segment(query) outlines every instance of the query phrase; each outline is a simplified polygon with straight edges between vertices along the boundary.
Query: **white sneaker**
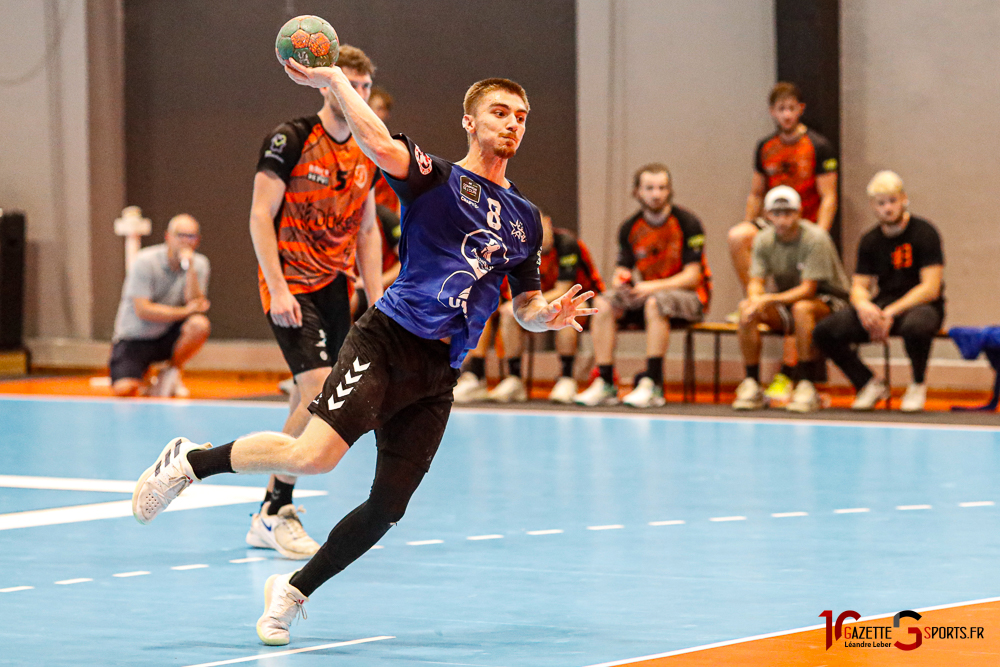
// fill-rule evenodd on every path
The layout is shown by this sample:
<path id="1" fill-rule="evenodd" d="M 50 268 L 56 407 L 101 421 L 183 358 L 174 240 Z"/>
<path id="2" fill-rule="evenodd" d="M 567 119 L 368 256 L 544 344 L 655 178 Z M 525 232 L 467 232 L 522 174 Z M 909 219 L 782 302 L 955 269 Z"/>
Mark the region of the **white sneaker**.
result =
<path id="1" fill-rule="evenodd" d="M 796 386 L 792 395 L 790 402 L 786 405 L 786 409 L 792 412 L 805 413 L 819 410 L 821 406 L 820 398 L 815 386 L 811 381 L 805 380 L 801 380 Z"/>
<path id="2" fill-rule="evenodd" d="M 295 383 L 294 378 L 288 378 L 276 384 L 279 390 L 286 395 L 290 395 L 294 389 Z"/>
<path id="3" fill-rule="evenodd" d="M 926 401 L 927 386 L 924 384 L 911 383 L 907 388 L 906 392 L 902 398 L 900 408 L 902 412 L 918 412 L 923 411 Z"/>
<path id="4" fill-rule="evenodd" d="M 573 378 L 567 377 L 559 377 L 548 397 L 548 401 L 564 404 L 572 404 L 577 391 L 577 383 Z"/>
<path id="5" fill-rule="evenodd" d="M 869 411 L 874 409 L 878 402 L 889 397 L 890 393 L 888 388 L 882 380 L 872 377 L 857 394 L 852 406 L 852 410 L 865 411 Z"/>
<path id="6" fill-rule="evenodd" d="M 266 580 L 264 589 L 265 599 L 265 609 L 264 613 L 257 622 L 256 627 L 258 636 L 265 645 L 274 646 L 287 645 L 290 640 L 289 627 L 300 612 L 303 619 L 308 619 L 303 605 L 309 599 L 288 582 L 295 573 L 283 574 L 272 575 Z"/>
<path id="7" fill-rule="evenodd" d="M 181 378 L 179 377 L 175 385 L 172 395 L 177 398 L 189 398 L 191 394 L 190 395 L 190 391 L 183 382 Z"/>
<path id="8" fill-rule="evenodd" d="M 617 388 L 614 384 L 607 384 L 602 378 L 598 376 L 587 389 L 577 394 L 574 398 L 575 403 L 586 406 L 593 407 L 604 405 L 618 405 Z"/>
<path id="9" fill-rule="evenodd" d="M 155 382 L 151 386 L 148 395 L 156 397 L 164 397 L 168 398 L 174 396 L 174 393 L 180 380 L 180 371 L 174 366 L 168 364 L 161 369 L 155 378 Z"/>
<path id="10" fill-rule="evenodd" d="M 523 380 L 519 377 L 511 375 L 506 378 L 502 381 L 491 391 L 487 395 L 488 400 L 501 403 L 520 402 L 525 402 L 528 398 L 526 388 Z"/>
<path id="11" fill-rule="evenodd" d="M 295 507 L 290 504 L 281 507 L 275 515 L 266 514 L 270 506 L 269 500 L 263 504 L 259 513 L 253 515 L 250 529 L 246 537 L 247 544 L 252 547 L 273 549 L 286 558 L 294 560 L 304 560 L 310 558 L 321 546 L 307 534 L 302 525 Z M 297 510 L 304 513 L 303 508 Z"/>
<path id="12" fill-rule="evenodd" d="M 763 390 L 757 381 L 753 378 L 747 377 L 738 385 L 734 402 L 732 404 L 733 409 L 738 410 L 757 410 L 765 407 L 765 398 Z"/>
<path id="13" fill-rule="evenodd" d="M 467 403 L 486 399 L 488 394 L 485 378 L 481 379 L 471 372 L 464 372 L 459 378 L 453 392 L 455 403 Z"/>
<path id="14" fill-rule="evenodd" d="M 635 388 L 622 399 L 622 403 L 637 408 L 662 407 L 665 403 L 662 387 L 657 386 L 651 378 L 647 377 L 642 377 Z"/>
<path id="15" fill-rule="evenodd" d="M 155 463 L 142 474 L 137 483 L 132 496 L 132 508 L 134 517 L 141 524 L 148 524 L 161 512 L 185 489 L 195 481 L 199 481 L 195 476 L 187 458 L 188 453 L 195 450 L 202 450 L 210 448 L 211 444 L 198 445 L 182 437 L 178 437 L 171 440 L 162 451 Z"/>

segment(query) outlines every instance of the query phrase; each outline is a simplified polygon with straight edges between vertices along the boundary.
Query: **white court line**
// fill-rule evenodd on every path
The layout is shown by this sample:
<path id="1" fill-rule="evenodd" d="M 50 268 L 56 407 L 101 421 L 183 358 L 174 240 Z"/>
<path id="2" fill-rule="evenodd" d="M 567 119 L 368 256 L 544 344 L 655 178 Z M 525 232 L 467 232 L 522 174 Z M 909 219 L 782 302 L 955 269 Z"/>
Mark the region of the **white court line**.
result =
<path id="1" fill-rule="evenodd" d="M 809 514 L 806 512 L 798 511 L 796 512 L 773 513 L 770 515 L 774 518 L 782 518 L 795 517 L 806 516 Z"/>
<path id="2" fill-rule="evenodd" d="M 0 530 L 4 530 L 71 523 L 103 519 L 127 517 L 132 515 L 130 499 L 109 502 L 0 514 Z M 167 508 L 167 512 L 248 503 L 258 503 L 265 488 L 214 484 L 198 484 L 189 488 Z M 12 476 L 0 476 L 0 487 L 63 490 L 99 491 L 131 494 L 135 485 L 135 481 L 105 480 Z M 296 490 L 297 497 L 306 497 L 327 495 L 326 491 Z"/>
<path id="3" fill-rule="evenodd" d="M 587 667 L 620 667 L 645 661 L 692 653 L 765 639 L 801 633 L 816 630 L 823 629 L 826 625 L 821 624 L 741 638 L 656 654 L 616 661 L 591 665 Z M 919 613 L 990 603 L 1000 601 L 1000 597 L 989 598 L 927 607 L 913 610 Z M 859 618 L 857 621 L 850 621 L 846 624 L 852 625 L 881 619 L 894 617 L 898 611 Z"/>
<path id="4" fill-rule="evenodd" d="M 870 512 L 870 508 L 845 508 L 843 509 L 836 509 L 832 511 L 836 514 L 844 514 L 861 513 L 865 513 Z"/>
<path id="5" fill-rule="evenodd" d="M 443 540 L 437 539 L 430 539 L 432 540 L 411 541 L 406 543 L 407 545 L 414 546 L 419 546 L 428 545 L 439 544 L 443 543 Z"/>
<path id="6" fill-rule="evenodd" d="M 231 563 L 238 564 L 246 563 L 257 562 L 268 560 L 266 558 L 260 557 L 246 557 L 248 558 L 233 559 L 228 561 Z"/>
<path id="7" fill-rule="evenodd" d="M 369 551 L 371 550 L 384 549 L 384 546 L 380 545 L 372 545 L 374 546 L 370 547 Z"/>
<path id="8" fill-rule="evenodd" d="M 486 540 L 501 539 L 505 536 L 501 534 L 487 534 L 489 535 L 470 536 L 465 539 L 472 541 Z"/>
<path id="9" fill-rule="evenodd" d="M 315 646 L 298 649 L 281 651 L 228 660 L 219 661 L 186 666 L 189 667 L 217 667 L 222 665 L 226 665 L 259 660 L 263 660 L 271 658 L 346 646 L 391 639 L 396 638 L 393 636 L 379 636 L 361 639 Z"/>
<path id="10" fill-rule="evenodd" d="M 897 510 L 905 511 L 916 510 L 928 510 L 932 509 L 932 505 L 928 505 L 901 505 L 896 507 Z"/>
<path id="11" fill-rule="evenodd" d="M 117 573 L 111 576 L 118 578 L 127 578 L 131 577 L 147 575 L 152 574 L 148 571 L 135 571 L 131 572 Z"/>
<path id="12" fill-rule="evenodd" d="M 971 507 L 995 506 L 994 501 L 974 501 L 970 502 L 965 502 L 959 503 L 959 506 L 964 508 Z"/>
<path id="13" fill-rule="evenodd" d="M 174 566 L 170 568 L 171 570 L 182 571 L 207 568 L 210 566 L 206 564 L 189 564 L 191 565 Z"/>
<path id="14" fill-rule="evenodd" d="M 685 520 L 667 520 L 665 521 L 653 521 L 648 523 L 648 525 L 653 526 L 657 526 L 680 525 L 685 524 Z"/>
<path id="15" fill-rule="evenodd" d="M 70 585 L 80 583 L 91 582 L 94 580 L 91 578 L 76 578 L 74 579 L 70 579 L 53 582 L 58 585 Z"/>
<path id="16" fill-rule="evenodd" d="M 545 535 L 560 534 L 564 532 L 562 529 L 547 529 L 545 530 L 539 530 L 527 531 L 527 534 L 532 536 Z"/>
<path id="17" fill-rule="evenodd" d="M 619 529 L 623 529 L 625 525 L 617 524 L 608 525 L 588 526 L 586 530 L 597 531 L 610 530 Z"/>
<path id="18" fill-rule="evenodd" d="M 720 522 L 743 521 L 748 518 L 745 516 L 728 516 L 726 517 L 714 517 L 709 519 L 709 521 L 714 522 Z"/>
<path id="19" fill-rule="evenodd" d="M 35 587 L 31 586 L 16 586 L 12 587 L 0 589 L 0 593 L 7 593 L 20 591 L 27 590 L 31 590 Z"/>

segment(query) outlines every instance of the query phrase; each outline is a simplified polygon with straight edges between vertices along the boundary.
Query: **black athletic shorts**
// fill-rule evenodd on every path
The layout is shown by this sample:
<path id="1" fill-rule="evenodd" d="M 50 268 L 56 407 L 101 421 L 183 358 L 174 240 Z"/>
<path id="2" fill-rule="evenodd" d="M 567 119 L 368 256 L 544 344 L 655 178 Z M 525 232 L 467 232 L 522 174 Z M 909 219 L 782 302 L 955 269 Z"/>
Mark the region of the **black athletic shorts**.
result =
<path id="1" fill-rule="evenodd" d="M 124 378 L 132 378 L 141 380 L 152 363 L 169 360 L 173 355 L 174 346 L 180 335 L 183 321 L 178 321 L 171 325 L 167 332 L 155 339 L 123 339 L 114 343 L 109 364 L 112 383 Z"/>
<path id="2" fill-rule="evenodd" d="M 365 433 L 374 429 L 378 450 L 401 457 L 427 471 L 441 441 L 453 402 L 453 390 L 460 371 L 451 367 L 449 345 L 441 341 L 424 339 L 412 334 L 373 306 L 352 327 L 321 393 L 309 407 L 310 412 L 325 421 L 350 445 Z"/>
<path id="3" fill-rule="evenodd" d="M 346 275 L 341 274 L 332 282 L 318 291 L 294 295 L 301 307 L 302 327 L 282 327 L 275 325 L 268 312 L 266 316 L 283 355 L 293 375 L 317 368 L 333 366 L 351 325 L 351 317 Z"/>

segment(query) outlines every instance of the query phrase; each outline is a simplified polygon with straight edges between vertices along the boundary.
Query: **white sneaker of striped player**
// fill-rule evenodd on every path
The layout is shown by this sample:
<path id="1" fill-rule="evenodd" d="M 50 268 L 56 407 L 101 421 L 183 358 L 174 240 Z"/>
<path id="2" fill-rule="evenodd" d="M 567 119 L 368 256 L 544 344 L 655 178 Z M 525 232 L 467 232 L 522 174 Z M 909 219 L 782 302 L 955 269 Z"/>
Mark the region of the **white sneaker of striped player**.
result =
<path id="1" fill-rule="evenodd" d="M 300 612 L 303 619 L 308 619 L 303 605 L 309 599 L 289 583 L 291 578 L 296 573 L 271 575 L 265 582 L 265 609 L 264 613 L 257 622 L 256 627 L 258 636 L 265 645 L 274 646 L 287 645 L 290 640 L 289 627 Z"/>
<path id="2" fill-rule="evenodd" d="M 281 507 L 275 515 L 268 514 L 270 501 L 263 503 L 259 513 L 253 515 L 250 529 L 246 536 L 246 543 L 251 547 L 273 549 L 283 557 L 294 560 L 306 560 L 317 552 L 321 546 L 307 534 L 299 519 L 298 512 L 304 513 L 304 509 L 295 507 L 290 504 Z"/>
<path id="3" fill-rule="evenodd" d="M 576 404 L 592 407 L 607 405 L 614 405 L 618 404 L 618 391 L 616 385 L 606 383 L 602 378 L 598 376 L 593 381 L 588 388 L 577 394 L 574 399 Z"/>
<path id="4" fill-rule="evenodd" d="M 211 443 L 201 445 L 193 443 L 182 437 L 171 439 L 152 466 L 146 470 L 138 480 L 132 496 L 132 508 L 134 517 L 141 524 L 148 524 L 172 502 L 180 493 L 194 482 L 198 481 L 187 459 L 187 454 L 192 451 L 210 449 Z"/>
<path id="5" fill-rule="evenodd" d="M 634 407 L 639 408 L 660 407 L 665 405 L 665 401 L 662 388 L 657 386 L 651 378 L 647 377 L 643 377 L 639 381 L 634 389 L 630 392 L 622 399 L 622 403 Z"/>
<path id="6" fill-rule="evenodd" d="M 488 393 L 487 397 L 490 401 L 503 403 L 518 402 L 524 402 L 528 400 L 526 388 L 522 378 L 515 376 L 508 376 L 496 386 L 493 390 Z"/>
<path id="7" fill-rule="evenodd" d="M 548 397 L 549 401 L 562 404 L 572 404 L 578 388 L 575 379 L 563 376 L 558 379 Z"/>
<path id="8" fill-rule="evenodd" d="M 486 399 L 488 392 L 485 378 L 481 379 L 472 372 L 466 371 L 459 378 L 453 391 L 454 403 L 467 403 Z"/>

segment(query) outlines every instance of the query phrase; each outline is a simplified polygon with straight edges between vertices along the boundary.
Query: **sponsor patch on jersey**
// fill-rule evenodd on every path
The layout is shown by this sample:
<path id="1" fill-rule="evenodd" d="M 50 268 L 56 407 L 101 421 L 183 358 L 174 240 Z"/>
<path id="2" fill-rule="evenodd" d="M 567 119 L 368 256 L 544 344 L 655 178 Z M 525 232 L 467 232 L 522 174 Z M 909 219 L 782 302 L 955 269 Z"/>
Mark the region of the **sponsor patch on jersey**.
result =
<path id="1" fill-rule="evenodd" d="M 829 158 L 823 162 L 823 167 L 826 172 L 832 172 L 837 170 L 838 164 L 838 160 L 835 158 Z"/>
<path id="2" fill-rule="evenodd" d="M 704 247 L 705 243 L 705 237 L 702 233 L 698 235 L 694 235 L 689 238 L 687 243 L 690 248 L 695 249 Z"/>
<path id="3" fill-rule="evenodd" d="M 474 206 L 479 203 L 482 189 L 481 185 L 476 182 L 472 179 L 463 175 L 460 179 L 460 192 L 463 199 Z"/>
<path id="4" fill-rule="evenodd" d="M 310 164 L 306 179 L 323 186 L 328 186 L 330 182 L 330 171 L 314 164 Z"/>
<path id="5" fill-rule="evenodd" d="M 560 257 L 559 262 L 560 266 L 567 267 L 571 267 L 575 265 L 578 261 L 578 255 L 574 253 Z"/>
<path id="6" fill-rule="evenodd" d="M 430 174 L 432 170 L 432 161 L 418 146 L 414 144 L 414 155 L 416 158 L 418 167 L 421 174 L 425 176 Z"/>
<path id="7" fill-rule="evenodd" d="M 526 242 L 526 234 L 524 230 L 523 224 L 519 221 L 514 220 L 511 224 L 511 233 L 513 237 L 517 239 L 523 243 Z"/>
<path id="8" fill-rule="evenodd" d="M 270 151 L 277 153 L 281 153 L 283 149 L 287 143 L 287 136 L 284 134 L 277 134 L 272 137 L 270 144 Z"/>

